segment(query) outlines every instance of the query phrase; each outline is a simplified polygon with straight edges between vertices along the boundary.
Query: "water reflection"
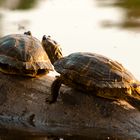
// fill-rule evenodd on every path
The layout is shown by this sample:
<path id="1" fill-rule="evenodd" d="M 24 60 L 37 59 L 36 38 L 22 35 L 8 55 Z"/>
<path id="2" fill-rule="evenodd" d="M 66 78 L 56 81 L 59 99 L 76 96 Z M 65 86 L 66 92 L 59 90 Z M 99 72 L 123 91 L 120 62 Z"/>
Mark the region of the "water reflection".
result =
<path id="1" fill-rule="evenodd" d="M 116 7 L 121 9 L 118 9 L 122 11 L 121 15 L 122 13 L 122 18 L 120 22 L 116 22 L 109 20 L 104 20 L 102 23 L 103 26 L 106 27 L 117 26 L 128 29 L 140 29 L 140 0 L 118 0 L 114 1 L 104 0 L 99 0 L 101 1 L 97 1 L 100 5 L 101 6 L 111 6 Z"/>
<path id="2" fill-rule="evenodd" d="M 37 1 L 38 0 L 4 0 L 6 1 L 0 0 L 0 6 L 6 8 L 13 10 L 18 9 L 23 9 L 21 10 L 25 9 L 24 10 L 32 8 L 36 5 Z"/>

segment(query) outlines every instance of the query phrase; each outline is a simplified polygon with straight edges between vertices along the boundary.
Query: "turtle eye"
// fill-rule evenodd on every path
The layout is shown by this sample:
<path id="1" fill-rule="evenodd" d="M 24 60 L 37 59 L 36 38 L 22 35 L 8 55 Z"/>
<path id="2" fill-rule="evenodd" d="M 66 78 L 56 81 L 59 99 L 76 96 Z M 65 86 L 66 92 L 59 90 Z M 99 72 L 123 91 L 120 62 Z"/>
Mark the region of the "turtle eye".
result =
<path id="1" fill-rule="evenodd" d="M 56 44 L 55 45 L 59 44 L 55 41 L 52 41 Z"/>

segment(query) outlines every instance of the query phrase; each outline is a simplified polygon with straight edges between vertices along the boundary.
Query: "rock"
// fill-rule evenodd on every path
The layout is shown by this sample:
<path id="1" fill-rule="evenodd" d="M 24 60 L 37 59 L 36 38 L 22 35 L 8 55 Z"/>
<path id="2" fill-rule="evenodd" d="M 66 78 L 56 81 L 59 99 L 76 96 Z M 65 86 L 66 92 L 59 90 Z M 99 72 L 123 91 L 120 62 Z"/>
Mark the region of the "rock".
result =
<path id="1" fill-rule="evenodd" d="M 140 138 L 140 112 L 125 101 L 114 101 L 92 96 L 75 90 L 63 85 L 57 102 L 53 104 L 49 104 L 44 101 L 50 94 L 50 90 L 51 84 L 54 79 L 53 77 L 47 75 L 37 78 L 33 78 L 23 77 L 11 75 L 7 75 L 0 73 L 0 129 L 1 134 L 7 134 L 11 135 L 15 134 L 27 136 L 57 136 L 69 140 L 70 138 L 74 140 L 74 138 L 80 139 L 84 138 L 89 139 L 136 139 Z"/>

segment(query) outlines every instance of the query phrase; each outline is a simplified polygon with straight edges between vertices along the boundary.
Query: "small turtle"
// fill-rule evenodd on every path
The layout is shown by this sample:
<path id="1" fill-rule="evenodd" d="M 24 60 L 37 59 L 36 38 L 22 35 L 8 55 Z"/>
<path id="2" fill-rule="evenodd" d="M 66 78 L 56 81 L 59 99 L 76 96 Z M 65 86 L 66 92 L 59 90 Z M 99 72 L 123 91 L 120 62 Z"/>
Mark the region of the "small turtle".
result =
<path id="1" fill-rule="evenodd" d="M 61 48 L 60 47 L 60 46 L 56 41 L 52 40 L 50 36 L 47 37 L 45 34 L 42 39 L 42 45 L 47 53 L 52 64 L 54 64 L 55 61 L 63 57 Z"/>
<path id="2" fill-rule="evenodd" d="M 48 101 L 51 103 L 55 102 L 57 99 L 59 91 L 61 84 L 64 84 L 71 87 L 82 91 L 86 93 L 90 93 L 97 96 L 109 99 L 117 100 L 120 99 L 124 100 L 128 102 L 133 106 L 137 107 L 140 111 L 140 87 L 139 83 L 134 76 L 119 63 L 104 56 L 98 54 L 92 53 L 80 52 L 76 52 L 78 53 L 73 53 L 68 56 L 62 58 L 58 60 L 54 63 L 54 67 L 57 72 L 61 74 L 60 76 L 56 78 L 52 84 L 51 89 L 51 99 Z"/>
<path id="3" fill-rule="evenodd" d="M 5 36 L 1 38 L 0 39 L 0 71 L 5 73 L 10 74 L 24 75 L 34 77 L 38 76 L 38 75 L 47 73 L 51 70 L 53 70 L 53 67 L 46 53 L 39 40 L 32 36 L 30 31 L 29 31 L 22 34 L 13 34 Z"/>

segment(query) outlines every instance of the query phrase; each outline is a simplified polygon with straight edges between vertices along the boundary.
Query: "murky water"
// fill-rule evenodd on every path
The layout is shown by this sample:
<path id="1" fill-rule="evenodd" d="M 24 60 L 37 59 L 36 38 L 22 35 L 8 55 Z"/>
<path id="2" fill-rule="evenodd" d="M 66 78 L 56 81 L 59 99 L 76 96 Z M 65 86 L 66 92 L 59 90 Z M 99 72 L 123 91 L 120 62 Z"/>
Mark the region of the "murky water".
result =
<path id="1" fill-rule="evenodd" d="M 61 44 L 64 54 L 67 55 L 73 52 L 82 51 L 93 52 L 102 54 L 119 61 L 121 63 L 127 68 L 140 80 L 140 66 L 139 64 L 140 56 L 139 52 L 140 48 L 140 36 L 139 32 L 140 26 L 139 18 L 140 14 L 138 16 L 140 4 L 138 0 L 134 0 L 131 3 L 130 0 L 117 1 L 101 0 L 37 0 L 39 1 L 31 0 L 33 8 L 28 9 L 28 7 L 22 10 L 22 3 L 21 8 L 17 9 L 14 7 L 9 7 L 8 0 L 6 0 L 4 5 L 0 11 L 0 36 L 6 35 L 12 33 L 21 33 L 27 30 L 31 30 L 34 36 L 41 39 L 43 34 L 51 35 L 55 40 Z M 17 3 L 21 0 L 13 0 L 15 2 Z M 12 0 L 9 0 L 11 4 Z"/>

